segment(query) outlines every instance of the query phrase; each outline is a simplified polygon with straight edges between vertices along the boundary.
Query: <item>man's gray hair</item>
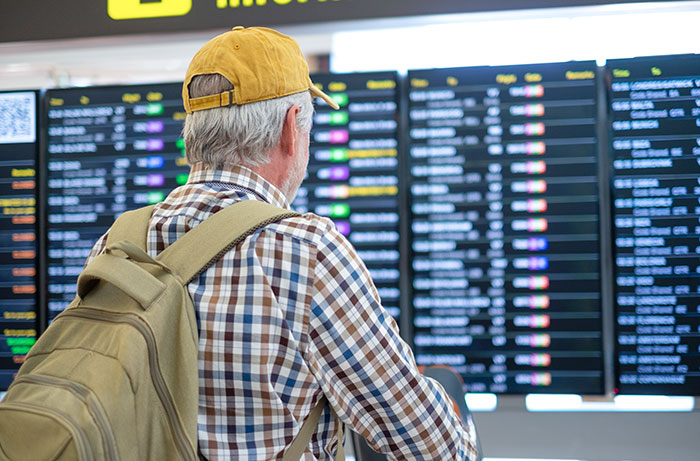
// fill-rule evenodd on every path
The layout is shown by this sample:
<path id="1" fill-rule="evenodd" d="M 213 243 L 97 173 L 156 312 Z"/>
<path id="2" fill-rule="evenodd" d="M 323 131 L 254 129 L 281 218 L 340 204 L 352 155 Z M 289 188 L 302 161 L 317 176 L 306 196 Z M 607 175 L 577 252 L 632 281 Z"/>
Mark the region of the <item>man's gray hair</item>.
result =
<path id="1" fill-rule="evenodd" d="M 198 162 L 203 162 L 210 168 L 220 168 L 225 165 L 234 166 L 238 165 L 256 167 L 270 162 L 269 151 L 279 143 L 281 138 L 283 122 L 290 107 L 295 104 L 301 109 L 297 117 L 297 127 L 304 133 L 308 133 L 311 129 L 313 113 L 313 101 L 309 91 L 299 93 L 279 98 L 240 105 L 198 111 L 187 115 L 183 130 L 187 161 L 191 165 Z M 216 94 L 233 89 L 233 85 L 225 78 L 218 74 L 209 74 L 195 77 L 189 85 L 190 96 L 194 98 Z"/>

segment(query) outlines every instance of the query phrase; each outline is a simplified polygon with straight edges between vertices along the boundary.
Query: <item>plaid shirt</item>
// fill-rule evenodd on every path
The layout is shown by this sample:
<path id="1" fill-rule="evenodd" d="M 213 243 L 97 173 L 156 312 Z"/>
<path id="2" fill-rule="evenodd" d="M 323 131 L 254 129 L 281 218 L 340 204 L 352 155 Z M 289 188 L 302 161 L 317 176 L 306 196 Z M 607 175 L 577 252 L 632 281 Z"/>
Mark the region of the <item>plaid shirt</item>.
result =
<path id="1" fill-rule="evenodd" d="M 291 443 L 312 409 L 324 394 L 343 423 L 364 436 L 375 450 L 388 453 L 390 459 L 475 459 L 474 427 L 464 428 L 444 390 L 433 380 L 420 376 L 411 351 L 400 337 L 395 320 L 384 310 L 369 273 L 351 245 L 335 228 L 331 221 L 310 213 L 267 226 L 244 240 L 188 286 L 200 321 L 199 366 L 200 390 L 198 435 L 201 453 L 209 459 L 281 459 L 286 447 Z M 153 212 L 148 239 L 148 251 L 153 257 L 206 218 L 225 207 L 242 200 L 263 200 L 279 207 L 290 208 L 281 191 L 252 171 L 241 167 L 212 171 L 198 164 L 193 167 L 187 184 L 174 190 Z M 332 460 L 337 446 L 335 420 L 327 407 L 303 460 Z M 104 250 L 104 236 L 93 249 L 88 261 Z"/>

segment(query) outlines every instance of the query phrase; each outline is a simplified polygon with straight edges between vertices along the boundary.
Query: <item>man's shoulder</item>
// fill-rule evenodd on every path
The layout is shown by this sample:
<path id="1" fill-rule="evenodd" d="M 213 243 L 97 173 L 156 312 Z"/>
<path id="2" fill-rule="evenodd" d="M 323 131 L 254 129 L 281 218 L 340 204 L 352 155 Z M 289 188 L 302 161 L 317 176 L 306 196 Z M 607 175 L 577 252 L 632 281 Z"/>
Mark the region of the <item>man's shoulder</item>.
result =
<path id="1" fill-rule="evenodd" d="M 343 238 L 333 222 L 328 218 L 320 216 L 310 212 L 287 218 L 265 228 L 265 231 L 272 232 L 294 239 L 300 240 L 315 246 L 321 246 L 330 239 Z"/>
<path id="2" fill-rule="evenodd" d="M 228 191 L 232 195 L 222 198 L 220 193 L 211 193 L 205 189 L 203 193 L 199 187 L 195 198 L 191 197 L 193 191 L 177 194 L 173 193 L 162 203 L 156 206 L 154 214 L 154 222 L 158 222 L 160 228 L 171 228 L 166 223 L 178 222 L 177 229 L 185 232 L 203 222 L 217 212 L 243 200 L 251 200 L 240 191 Z M 328 218 L 310 212 L 291 217 L 285 218 L 278 222 L 265 226 L 261 232 L 255 235 L 274 235 L 282 239 L 298 240 L 305 244 L 317 247 L 324 246 L 329 240 L 344 239 L 334 223 Z"/>

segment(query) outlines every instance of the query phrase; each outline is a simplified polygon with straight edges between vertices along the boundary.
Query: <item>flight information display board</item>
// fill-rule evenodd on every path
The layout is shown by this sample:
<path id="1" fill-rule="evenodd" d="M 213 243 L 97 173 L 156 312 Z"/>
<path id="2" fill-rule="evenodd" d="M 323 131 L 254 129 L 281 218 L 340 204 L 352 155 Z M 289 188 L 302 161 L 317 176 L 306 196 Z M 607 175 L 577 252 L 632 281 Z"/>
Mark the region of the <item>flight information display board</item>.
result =
<path id="1" fill-rule="evenodd" d="M 80 88 L 48 91 L 46 96 L 48 140 L 47 156 L 48 228 L 48 297 L 49 321 L 65 308 L 75 295 L 77 278 L 92 247 L 122 212 L 162 201 L 171 189 L 186 182 L 189 171 L 184 158 L 184 145 L 180 135 L 185 115 L 181 99 L 181 84 Z"/>
<path id="2" fill-rule="evenodd" d="M 307 175 L 292 206 L 299 212 L 309 211 L 333 219 L 338 230 L 347 237 L 369 269 L 385 308 L 395 317 L 399 317 L 399 179 L 398 156 L 398 102 L 397 73 L 379 73 L 312 75 L 312 79 L 339 104 L 341 110 L 335 111 L 318 98 L 311 137 L 310 156 Z"/>
<path id="3" fill-rule="evenodd" d="M 683 55 L 608 61 L 607 70 L 610 87 L 611 150 L 613 173 L 612 186 L 615 244 L 617 367 L 617 384 L 619 393 L 700 395 L 700 85 L 700 55 Z"/>
<path id="4" fill-rule="evenodd" d="M 0 218 L 0 392 L 8 388 L 27 353 L 36 340 L 38 320 L 37 277 L 37 192 L 36 174 L 37 152 L 37 93 L 33 91 L 0 93 L 0 203 L 2 211 Z"/>
<path id="5" fill-rule="evenodd" d="M 596 66 L 593 61 L 552 64 L 409 71 L 409 91 L 411 195 L 412 297 L 415 354 L 419 365 L 448 364 L 463 374 L 468 392 L 522 393 L 555 392 L 594 394 L 603 392 L 603 370 L 601 324 L 596 83 Z"/>

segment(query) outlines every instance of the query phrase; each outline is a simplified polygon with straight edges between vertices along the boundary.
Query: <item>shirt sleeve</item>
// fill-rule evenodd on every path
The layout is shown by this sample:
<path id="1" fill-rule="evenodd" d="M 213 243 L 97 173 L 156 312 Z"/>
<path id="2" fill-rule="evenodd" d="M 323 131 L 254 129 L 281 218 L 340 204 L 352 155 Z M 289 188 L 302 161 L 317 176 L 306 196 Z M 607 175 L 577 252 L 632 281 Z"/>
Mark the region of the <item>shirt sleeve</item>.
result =
<path id="1" fill-rule="evenodd" d="M 96 257 L 101 254 L 105 251 L 107 238 L 108 233 L 105 233 L 95 244 L 92 249 L 90 253 L 86 259 L 84 266 L 85 267 Z"/>
<path id="2" fill-rule="evenodd" d="M 331 405 L 341 421 L 363 436 L 374 450 L 387 454 L 390 459 L 461 460 L 476 460 L 477 454 L 474 428 L 465 426 L 444 389 L 435 381 L 420 375 L 411 350 L 399 336 L 396 322 L 382 306 L 368 271 L 349 242 L 334 229 L 325 233 L 318 248 L 315 275 L 315 288 L 310 309 L 309 347 L 308 354 L 309 365 Z"/>

